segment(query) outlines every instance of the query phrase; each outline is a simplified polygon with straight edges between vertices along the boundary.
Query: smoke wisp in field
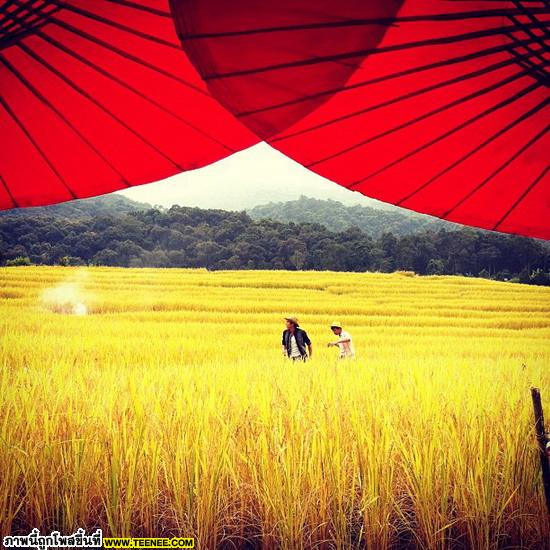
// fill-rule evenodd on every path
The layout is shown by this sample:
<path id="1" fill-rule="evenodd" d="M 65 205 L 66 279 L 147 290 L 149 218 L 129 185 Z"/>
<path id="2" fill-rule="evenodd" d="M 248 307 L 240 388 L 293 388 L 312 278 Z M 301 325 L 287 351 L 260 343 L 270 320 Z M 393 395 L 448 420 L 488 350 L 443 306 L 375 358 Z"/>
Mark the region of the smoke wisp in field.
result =
<path id="1" fill-rule="evenodd" d="M 88 272 L 84 270 L 79 270 L 67 280 L 46 289 L 42 292 L 40 301 L 43 307 L 56 313 L 80 316 L 84 316 L 89 313 L 91 297 L 89 292 L 85 291 L 85 282 L 88 276 Z"/>

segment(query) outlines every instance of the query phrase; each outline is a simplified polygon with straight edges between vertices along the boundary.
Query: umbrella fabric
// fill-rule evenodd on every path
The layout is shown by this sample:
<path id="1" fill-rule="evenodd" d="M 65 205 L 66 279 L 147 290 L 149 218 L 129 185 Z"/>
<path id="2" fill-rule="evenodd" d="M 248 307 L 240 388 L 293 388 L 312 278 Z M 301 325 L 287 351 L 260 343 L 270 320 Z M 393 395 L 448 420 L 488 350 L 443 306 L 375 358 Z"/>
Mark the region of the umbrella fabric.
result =
<path id="1" fill-rule="evenodd" d="M 3 0 L 0 11 L 0 208 L 44 204 L 105 193 L 211 163 L 262 138 L 310 169 L 350 189 L 390 203 L 465 224 L 550 239 L 549 122 L 549 3 L 545 0 L 391 0 L 281 0 L 274 2 L 203 0 Z"/>
<path id="2" fill-rule="evenodd" d="M 177 26 L 184 47 L 209 86 L 210 91 L 244 123 L 272 145 L 305 166 L 347 188 L 390 203 L 468 225 L 550 239 L 549 110 L 549 38 L 550 4 L 546 1 L 405 0 L 395 17 L 396 2 L 290 2 L 265 3 L 257 18 L 249 0 L 235 0 L 226 11 L 217 0 L 187 0 L 188 19 L 180 17 Z"/>
<path id="3" fill-rule="evenodd" d="M 238 0 L 228 4 L 226 0 L 172 0 L 171 4 L 177 30 L 185 50 L 207 83 L 212 94 L 264 140 L 282 131 L 315 109 L 330 97 L 330 91 L 339 90 L 360 66 L 365 54 L 377 46 L 404 0 L 315 0 L 280 0 L 276 1 Z M 272 104 L 284 104 L 284 108 L 270 109 Z"/>
<path id="4" fill-rule="evenodd" d="M 0 208 L 42 205 L 101 194 L 160 179 L 179 172 L 204 166 L 258 141 L 256 137 L 210 96 L 204 83 L 181 49 L 167 0 L 3 0 L 0 9 Z"/>

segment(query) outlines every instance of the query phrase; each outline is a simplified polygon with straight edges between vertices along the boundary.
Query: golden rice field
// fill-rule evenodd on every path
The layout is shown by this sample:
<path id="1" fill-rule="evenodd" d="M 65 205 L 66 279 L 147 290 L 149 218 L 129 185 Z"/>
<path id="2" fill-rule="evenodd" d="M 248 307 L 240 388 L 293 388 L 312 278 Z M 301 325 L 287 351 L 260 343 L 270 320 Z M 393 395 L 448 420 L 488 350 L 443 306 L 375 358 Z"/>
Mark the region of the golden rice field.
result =
<path id="1" fill-rule="evenodd" d="M 33 267 L 0 269 L 0 534 L 27 533 L 34 527 L 71 533 L 78 527 L 103 529 L 104 536 L 194 536 L 199 548 L 286 548 L 449 549 L 548 548 L 550 533 L 539 476 L 529 388 L 539 386 L 550 418 L 550 289 L 468 278 L 373 274 L 289 272 L 209 272 L 199 270 Z M 281 358 L 282 315 L 295 313 L 313 340 L 314 358 L 306 364 L 292 364 Z M 353 335 L 358 356 L 355 362 L 337 362 L 335 349 L 325 347 L 331 336 L 328 326 L 336 317 Z"/>

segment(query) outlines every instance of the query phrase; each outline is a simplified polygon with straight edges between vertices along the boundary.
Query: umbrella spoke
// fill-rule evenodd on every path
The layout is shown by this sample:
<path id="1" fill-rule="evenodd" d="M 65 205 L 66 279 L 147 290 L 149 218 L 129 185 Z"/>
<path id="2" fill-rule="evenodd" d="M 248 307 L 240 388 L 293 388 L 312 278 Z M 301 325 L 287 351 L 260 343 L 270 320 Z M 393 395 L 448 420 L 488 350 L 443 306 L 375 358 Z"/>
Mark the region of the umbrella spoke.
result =
<path id="1" fill-rule="evenodd" d="M 45 162 L 73 199 L 79 198 L 73 189 L 72 189 L 56 167 L 45 153 L 43 149 L 7 102 L 0 93 L 0 104 L 7 113 L 20 129 L 25 136 Z M 0 61 L 3 61 L 3 57 L 0 53 Z"/>
<path id="2" fill-rule="evenodd" d="M 493 230 L 497 230 L 500 225 L 506 220 L 513 211 L 538 184 L 543 180 L 546 175 L 550 170 L 550 165 L 547 165 L 535 180 L 529 185 L 508 210 L 493 227 Z"/>
<path id="3" fill-rule="evenodd" d="M 548 105 L 550 100 L 545 99 L 534 107 L 518 117 L 485 140 L 480 144 L 469 151 L 443 170 L 438 173 L 416 189 L 401 199 L 396 201 L 396 205 L 401 206 L 407 201 L 417 194 L 425 189 L 437 180 L 467 160 L 500 137 L 508 132 L 524 121 L 533 116 Z"/>

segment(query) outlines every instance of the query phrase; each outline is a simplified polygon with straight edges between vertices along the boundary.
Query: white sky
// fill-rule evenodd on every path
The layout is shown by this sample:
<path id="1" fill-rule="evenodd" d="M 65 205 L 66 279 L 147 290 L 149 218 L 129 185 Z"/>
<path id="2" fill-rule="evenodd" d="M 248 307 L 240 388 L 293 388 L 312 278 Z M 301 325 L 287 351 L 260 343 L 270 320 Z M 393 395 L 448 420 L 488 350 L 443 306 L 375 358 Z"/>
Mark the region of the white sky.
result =
<path id="1" fill-rule="evenodd" d="M 351 191 L 315 174 L 263 142 L 246 150 L 235 154 L 214 164 L 201 169 L 183 173 L 157 182 L 118 192 L 137 201 L 169 207 L 174 204 L 207 208 L 220 208 L 232 210 L 240 210 L 262 204 L 298 199 L 301 195 L 322 199 L 334 199 L 348 205 L 357 204 L 386 206 L 355 192 Z"/>

